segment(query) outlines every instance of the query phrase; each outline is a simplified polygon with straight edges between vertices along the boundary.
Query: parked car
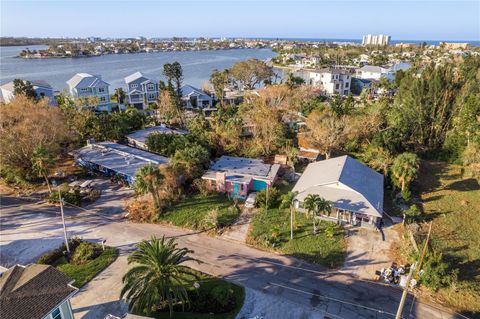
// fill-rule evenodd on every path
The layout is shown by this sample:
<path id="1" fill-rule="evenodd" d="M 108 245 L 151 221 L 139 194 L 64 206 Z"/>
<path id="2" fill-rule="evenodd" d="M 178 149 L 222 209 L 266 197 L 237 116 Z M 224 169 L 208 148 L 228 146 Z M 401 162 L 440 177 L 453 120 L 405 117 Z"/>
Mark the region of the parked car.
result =
<path id="1" fill-rule="evenodd" d="M 253 208 L 255 207 L 256 199 L 256 193 L 254 192 L 249 194 L 245 202 L 245 208 Z"/>

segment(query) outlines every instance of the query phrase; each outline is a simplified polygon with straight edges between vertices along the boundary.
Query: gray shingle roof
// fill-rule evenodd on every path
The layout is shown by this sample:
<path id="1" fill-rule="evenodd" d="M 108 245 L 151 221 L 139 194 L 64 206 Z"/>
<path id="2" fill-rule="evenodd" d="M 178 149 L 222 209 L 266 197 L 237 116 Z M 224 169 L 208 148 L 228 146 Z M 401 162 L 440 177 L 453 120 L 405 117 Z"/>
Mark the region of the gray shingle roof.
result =
<path id="1" fill-rule="evenodd" d="M 75 293 L 77 289 L 71 286 L 72 279 L 68 277 L 53 267 L 48 265 L 41 265 L 36 264 L 26 267 L 17 265 L 4 272 L 0 278 L 0 311 L 2 318 L 31 319 L 40 319 L 48 314 L 68 297 Z"/>
<path id="2" fill-rule="evenodd" d="M 149 79 L 144 76 L 141 72 L 136 72 L 124 78 L 126 84 L 130 83 L 139 79 L 140 79 L 144 80 L 141 82 L 150 81 Z"/>
<path id="3" fill-rule="evenodd" d="M 343 156 L 309 164 L 292 191 L 298 192 L 297 198 L 300 202 L 309 194 L 317 194 L 332 202 L 332 206 L 338 208 L 366 214 L 381 217 L 383 213 L 383 175 L 382 175 L 349 156 Z"/>
<path id="4" fill-rule="evenodd" d="M 100 76 L 97 76 L 86 73 L 76 73 L 72 78 L 67 81 L 67 85 L 70 87 L 92 87 L 105 86 L 109 86 L 108 82 L 103 81 Z"/>

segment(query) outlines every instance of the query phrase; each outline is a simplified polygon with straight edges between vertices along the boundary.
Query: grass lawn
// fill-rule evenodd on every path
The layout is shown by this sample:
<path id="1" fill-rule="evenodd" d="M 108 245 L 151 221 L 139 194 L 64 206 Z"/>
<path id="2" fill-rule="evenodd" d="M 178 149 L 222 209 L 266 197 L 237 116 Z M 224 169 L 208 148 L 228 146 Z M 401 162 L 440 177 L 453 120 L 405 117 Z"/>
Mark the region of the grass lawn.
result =
<path id="1" fill-rule="evenodd" d="M 267 211 L 259 209 L 253 218 L 248 243 L 257 247 L 276 251 L 303 259 L 309 262 L 315 263 L 332 268 L 342 266 L 345 256 L 346 245 L 343 228 L 331 222 L 321 221 L 320 220 L 316 235 L 313 234 L 313 226 L 312 219 L 303 213 L 297 212 L 295 217 L 296 223 L 296 227 L 294 230 L 294 239 L 290 240 L 290 209 L 270 209 Z"/>
<path id="2" fill-rule="evenodd" d="M 218 214 L 218 223 L 222 226 L 226 226 L 231 224 L 235 221 L 239 214 L 239 210 L 234 205 L 233 201 L 224 195 L 220 194 L 214 194 L 206 196 L 197 195 L 183 199 L 182 201 L 173 207 L 166 211 L 164 215 L 160 217 L 159 221 L 182 227 L 193 229 L 203 229 L 203 223 L 210 211 L 217 210 Z"/>
<path id="3" fill-rule="evenodd" d="M 89 281 L 96 275 L 116 260 L 118 254 L 116 249 L 111 247 L 105 247 L 105 251 L 102 252 L 99 256 L 92 260 L 91 260 L 84 264 L 79 265 L 69 264 L 64 257 L 57 263 L 56 268 L 71 278 L 75 280 L 74 286 L 78 287 L 82 286 Z"/>
<path id="4" fill-rule="evenodd" d="M 471 315 L 473 311 L 480 314 L 480 187 L 477 180 L 473 178 L 460 166 L 442 163 L 422 162 L 417 186 L 427 219 L 433 219 L 433 226 L 431 248 L 437 251 L 441 251 L 454 267 L 459 269 L 458 282 L 455 287 L 440 290 L 436 295 L 450 306 Z"/>
<path id="5" fill-rule="evenodd" d="M 192 295 L 210 292 L 215 289 L 221 291 L 225 291 L 229 290 L 233 291 L 233 295 L 235 302 L 234 310 L 224 313 L 201 313 L 189 312 L 187 308 L 185 312 L 179 310 L 174 312 L 173 317 L 170 317 L 170 312 L 159 312 L 149 315 L 152 317 L 162 319 L 172 318 L 179 319 L 206 319 L 210 318 L 219 319 L 234 319 L 242 307 L 245 299 L 245 292 L 244 288 L 219 278 L 214 277 L 198 271 L 194 271 L 199 278 L 200 289 L 197 291 L 192 287 L 187 291 Z M 192 298 L 191 302 L 196 302 Z M 192 281 L 190 277 L 188 281 Z"/>

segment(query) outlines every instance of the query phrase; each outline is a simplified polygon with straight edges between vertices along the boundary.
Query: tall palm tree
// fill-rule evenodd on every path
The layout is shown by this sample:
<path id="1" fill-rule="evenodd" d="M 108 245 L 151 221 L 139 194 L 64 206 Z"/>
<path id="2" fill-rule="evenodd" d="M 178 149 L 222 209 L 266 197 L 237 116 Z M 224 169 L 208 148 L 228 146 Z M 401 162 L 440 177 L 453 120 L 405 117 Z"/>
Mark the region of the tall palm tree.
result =
<path id="1" fill-rule="evenodd" d="M 305 198 L 304 203 L 304 208 L 307 209 L 308 214 L 312 216 L 313 222 L 313 232 L 315 235 L 317 231 L 316 224 L 316 216 L 318 215 L 319 211 L 319 204 L 321 203 L 321 199 L 319 195 L 315 194 L 310 194 Z"/>
<path id="2" fill-rule="evenodd" d="M 198 280 L 197 276 L 188 266 L 181 265 L 187 261 L 198 261 L 188 256 L 192 251 L 186 248 L 178 248 L 173 238 L 167 239 L 163 236 L 160 240 L 153 235 L 150 240 L 144 240 L 137 244 L 136 249 L 128 258 L 128 264 L 135 264 L 124 276 L 122 280 L 123 286 L 121 293 L 121 298 L 125 297 L 129 304 L 129 310 L 144 312 L 148 315 L 152 312 L 162 309 L 168 306 L 171 317 L 173 314 L 173 306 L 181 304 L 183 310 L 185 305 L 189 301 L 186 287 L 193 285 L 193 280 Z"/>
<path id="3" fill-rule="evenodd" d="M 392 174 L 396 181 L 400 186 L 403 193 L 408 186 L 416 177 L 418 172 L 419 164 L 419 160 L 417 154 L 411 153 L 406 152 L 399 155 L 394 159 L 392 167 Z"/>
<path id="4" fill-rule="evenodd" d="M 332 209 L 331 202 L 325 199 L 320 197 L 317 201 L 317 207 L 318 213 L 326 213 L 329 217 Z"/>
<path id="5" fill-rule="evenodd" d="M 31 159 L 32 163 L 32 167 L 38 175 L 44 177 L 50 194 L 52 192 L 48 178 L 48 173 L 53 163 L 53 159 L 51 153 L 44 147 L 41 145 L 34 149 Z"/>
<path id="6" fill-rule="evenodd" d="M 139 169 L 135 176 L 134 188 L 137 193 L 144 194 L 148 192 L 152 195 L 154 206 L 156 210 L 160 210 L 159 184 L 163 181 L 164 177 L 160 171 L 159 167 L 153 164 L 149 164 Z"/>

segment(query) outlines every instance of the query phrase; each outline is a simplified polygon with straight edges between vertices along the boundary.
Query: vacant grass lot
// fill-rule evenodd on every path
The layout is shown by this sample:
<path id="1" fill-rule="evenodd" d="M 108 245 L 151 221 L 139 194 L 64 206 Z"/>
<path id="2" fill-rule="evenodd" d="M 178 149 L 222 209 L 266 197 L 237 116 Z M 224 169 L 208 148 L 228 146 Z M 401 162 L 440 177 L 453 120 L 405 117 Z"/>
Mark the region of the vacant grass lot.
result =
<path id="1" fill-rule="evenodd" d="M 212 210 L 216 210 L 218 215 L 218 224 L 223 227 L 232 224 L 239 215 L 239 211 L 234 205 L 233 201 L 224 195 L 219 194 L 205 196 L 199 195 L 188 197 L 167 211 L 164 215 L 160 217 L 159 221 L 195 230 L 209 228 L 205 226 L 205 221 L 208 215 Z"/>
<path id="2" fill-rule="evenodd" d="M 214 291 L 218 291 L 219 295 L 223 295 L 228 291 L 233 292 L 234 302 L 233 310 L 223 313 L 197 313 L 188 311 L 188 306 L 183 313 L 180 308 L 174 311 L 173 318 L 178 319 L 206 319 L 210 318 L 215 319 L 234 319 L 242 307 L 245 299 L 245 292 L 244 288 L 235 284 L 231 283 L 219 278 L 213 277 L 207 274 L 198 271 L 194 271 L 199 278 L 198 282 L 201 286 L 197 291 L 193 286 L 187 289 L 191 303 L 196 303 L 197 296 Z M 171 318 L 168 310 L 165 312 L 158 312 L 149 315 L 155 318 L 164 319 Z M 192 278 L 188 278 L 188 281 L 192 281 Z"/>
<path id="3" fill-rule="evenodd" d="M 343 265 L 345 255 L 346 243 L 344 239 L 344 231 L 342 227 L 330 222 L 320 221 L 316 236 L 313 233 L 313 226 L 312 219 L 307 216 L 303 213 L 297 212 L 295 218 L 294 239 L 290 240 L 290 209 L 269 209 L 268 211 L 260 210 L 254 215 L 248 240 L 249 244 L 262 248 L 276 251 L 303 259 L 309 262 L 316 263 L 327 267 L 334 268 Z"/>
<path id="4" fill-rule="evenodd" d="M 465 314 L 480 313 L 480 187 L 477 180 L 469 176 L 469 172 L 460 166 L 441 163 L 423 162 L 418 180 L 418 187 L 423 205 L 423 209 L 429 219 L 433 219 L 433 227 L 431 245 L 432 249 L 442 252 L 454 267 L 459 268 L 458 282 L 455 287 L 441 290 L 435 296 Z"/>

